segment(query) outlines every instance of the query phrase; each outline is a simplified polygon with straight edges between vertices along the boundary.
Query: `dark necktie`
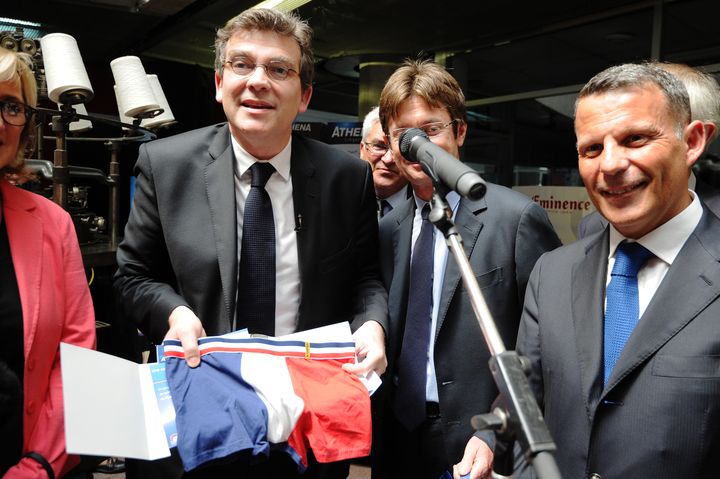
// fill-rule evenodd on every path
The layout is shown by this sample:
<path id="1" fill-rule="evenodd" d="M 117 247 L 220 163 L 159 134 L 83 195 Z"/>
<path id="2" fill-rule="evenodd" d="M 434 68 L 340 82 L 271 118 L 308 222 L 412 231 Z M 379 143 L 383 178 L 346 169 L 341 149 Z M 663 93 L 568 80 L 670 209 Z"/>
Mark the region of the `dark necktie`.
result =
<path id="1" fill-rule="evenodd" d="M 392 211 L 393 207 L 387 200 L 383 199 L 381 200 L 380 201 L 380 217 L 383 217 L 391 211 Z"/>
<path id="2" fill-rule="evenodd" d="M 636 242 L 623 242 L 618 247 L 615 254 L 615 261 L 611 275 L 611 279 L 606 292 L 606 307 L 604 329 L 604 381 L 606 385 L 608 379 L 627 341 L 639 319 L 639 306 L 637 274 L 640 269 L 654 254 Z"/>
<path id="3" fill-rule="evenodd" d="M 426 419 L 426 390 L 428 351 L 431 331 L 433 272 L 433 224 L 428 220 L 429 204 L 422 209 L 422 227 L 414 246 L 411 263 L 407 313 L 403 339 L 399 360 L 398 382 L 394 406 L 396 417 L 410 432 L 414 430 Z"/>
<path id="4" fill-rule="evenodd" d="M 241 246 L 241 254 L 238 283 L 238 298 L 237 315 L 239 328 L 246 326 L 250 333 L 274 335 L 275 326 L 275 230 L 271 200 L 264 186 L 275 169 L 270 163 L 257 162 L 250 167 L 252 175 L 251 188 L 245 202 Z"/>

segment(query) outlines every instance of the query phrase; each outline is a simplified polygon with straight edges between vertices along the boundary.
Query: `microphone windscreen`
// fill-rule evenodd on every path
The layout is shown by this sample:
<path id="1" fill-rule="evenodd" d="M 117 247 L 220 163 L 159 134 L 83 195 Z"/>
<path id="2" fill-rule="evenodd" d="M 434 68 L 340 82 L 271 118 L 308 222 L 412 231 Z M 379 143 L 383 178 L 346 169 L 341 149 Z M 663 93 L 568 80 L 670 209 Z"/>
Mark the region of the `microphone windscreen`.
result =
<path id="1" fill-rule="evenodd" d="M 401 153 L 403 157 L 412 162 L 416 162 L 418 160 L 415 158 L 411 158 L 410 152 L 410 148 L 412 140 L 417 136 L 421 136 L 429 140 L 428 136 L 422 129 L 418 128 L 409 128 L 400 136 L 399 141 L 399 148 Z"/>

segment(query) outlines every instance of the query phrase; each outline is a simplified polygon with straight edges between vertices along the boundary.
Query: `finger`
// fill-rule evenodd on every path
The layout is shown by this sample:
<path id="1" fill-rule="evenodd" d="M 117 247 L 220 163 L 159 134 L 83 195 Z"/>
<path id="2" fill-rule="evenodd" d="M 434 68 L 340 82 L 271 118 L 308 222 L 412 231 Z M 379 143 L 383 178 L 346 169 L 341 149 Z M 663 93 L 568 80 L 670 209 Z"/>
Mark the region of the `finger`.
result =
<path id="1" fill-rule="evenodd" d="M 184 352 L 186 361 L 189 367 L 194 368 L 200 364 L 200 356 L 199 354 L 197 337 L 190 331 L 186 331 L 180 334 L 180 339 Z"/>
<path id="2" fill-rule="evenodd" d="M 470 473 L 470 477 L 474 479 L 491 479 L 492 475 L 491 474 L 492 471 L 490 465 L 485 461 L 478 461 L 473 464 L 472 469 Z"/>
<path id="3" fill-rule="evenodd" d="M 382 375 L 385 371 L 387 367 L 387 359 L 382 349 L 376 348 L 369 351 L 364 363 L 368 363 L 371 369 L 373 369 L 378 375 Z"/>
<path id="4" fill-rule="evenodd" d="M 372 369 L 370 365 L 365 361 L 357 363 L 347 363 L 343 364 L 342 368 L 346 371 L 353 374 L 360 376 L 365 376 Z"/>
<path id="5" fill-rule="evenodd" d="M 470 473 L 472 465 L 472 456 L 466 453 L 463 457 L 461 461 L 453 466 L 453 475 L 454 479 L 457 479 L 461 477 Z"/>

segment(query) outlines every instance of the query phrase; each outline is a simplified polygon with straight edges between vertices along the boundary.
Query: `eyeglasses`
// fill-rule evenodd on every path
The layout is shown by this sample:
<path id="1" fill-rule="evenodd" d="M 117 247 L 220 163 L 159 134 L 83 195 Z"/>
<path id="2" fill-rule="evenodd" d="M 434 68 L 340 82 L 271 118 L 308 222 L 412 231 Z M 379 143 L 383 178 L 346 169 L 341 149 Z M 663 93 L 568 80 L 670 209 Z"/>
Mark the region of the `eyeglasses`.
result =
<path id="1" fill-rule="evenodd" d="M 444 131 L 448 127 L 459 120 L 454 119 L 446 123 L 440 122 L 430 122 L 420 126 L 416 127 L 424 131 L 425 134 L 429 137 L 433 137 L 438 135 Z M 410 128 L 399 128 L 391 131 L 391 137 L 393 142 L 396 143 L 398 142 L 400 137 Z"/>
<path id="2" fill-rule="evenodd" d="M 0 111 L 3 121 L 14 126 L 24 126 L 29 120 L 35 112 L 33 108 L 21 102 L 10 100 L 0 101 Z"/>
<path id="3" fill-rule="evenodd" d="M 367 142 L 363 141 L 363 143 L 368 150 L 373 154 L 378 155 L 384 155 L 388 151 L 389 147 L 384 143 L 379 142 L 377 143 Z"/>
<path id="4" fill-rule="evenodd" d="M 254 62 L 242 58 L 236 59 L 224 62 L 229 65 L 233 72 L 240 77 L 245 77 L 251 75 L 257 67 L 262 67 L 270 79 L 281 81 L 286 80 L 291 73 L 298 74 L 298 72 L 287 64 L 280 61 L 271 61 L 266 64 L 252 63 Z"/>

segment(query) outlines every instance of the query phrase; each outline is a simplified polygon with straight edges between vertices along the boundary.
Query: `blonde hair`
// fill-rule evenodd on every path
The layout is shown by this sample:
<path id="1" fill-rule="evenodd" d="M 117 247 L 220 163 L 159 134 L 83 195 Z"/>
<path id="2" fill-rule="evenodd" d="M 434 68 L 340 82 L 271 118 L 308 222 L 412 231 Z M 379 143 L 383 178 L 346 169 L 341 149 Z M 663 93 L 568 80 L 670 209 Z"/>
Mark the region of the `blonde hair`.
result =
<path id="1" fill-rule="evenodd" d="M 22 101 L 33 108 L 37 106 L 37 87 L 32 67 L 32 58 L 26 54 L 16 52 L 0 47 L 0 82 L 9 82 L 19 84 L 22 95 Z M 12 177 L 16 179 L 31 176 L 25 167 L 25 158 L 33 152 L 35 147 L 36 127 L 35 120 L 32 116 L 23 128 L 20 139 L 20 143 L 15 160 L 0 170 L 0 178 Z"/>

